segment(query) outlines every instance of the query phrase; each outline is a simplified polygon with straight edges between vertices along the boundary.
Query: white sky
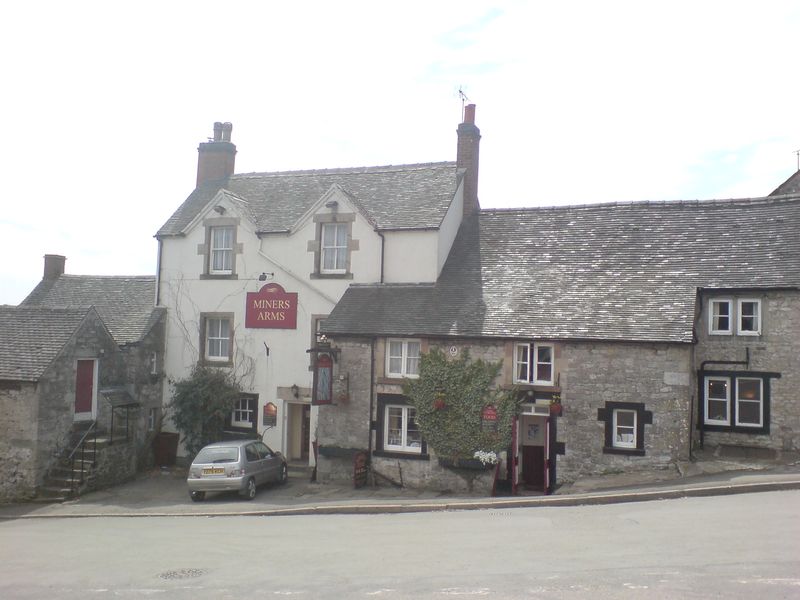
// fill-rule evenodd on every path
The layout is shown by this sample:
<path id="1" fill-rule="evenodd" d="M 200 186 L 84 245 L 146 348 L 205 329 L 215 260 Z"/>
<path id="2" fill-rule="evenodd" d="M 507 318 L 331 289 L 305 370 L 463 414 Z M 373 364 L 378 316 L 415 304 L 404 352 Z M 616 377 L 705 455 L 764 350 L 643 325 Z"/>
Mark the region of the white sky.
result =
<path id="1" fill-rule="evenodd" d="M 0 303 L 18 304 L 41 278 L 44 253 L 67 255 L 66 272 L 73 274 L 155 274 L 157 230 L 193 189 L 199 144 L 212 134 L 213 121 L 232 121 L 238 172 L 354 166 L 454 160 L 461 104 L 455 92 L 461 85 L 477 108 L 476 122 L 482 132 L 479 196 L 483 208 L 616 201 L 766 196 L 795 171 L 800 139 L 800 44 L 800 4 L 795 1 L 489 1 L 319 2 L 161 1 L 113 2 L 9 0 L 0 6 L 0 74 L 2 197 L 0 226 Z"/>

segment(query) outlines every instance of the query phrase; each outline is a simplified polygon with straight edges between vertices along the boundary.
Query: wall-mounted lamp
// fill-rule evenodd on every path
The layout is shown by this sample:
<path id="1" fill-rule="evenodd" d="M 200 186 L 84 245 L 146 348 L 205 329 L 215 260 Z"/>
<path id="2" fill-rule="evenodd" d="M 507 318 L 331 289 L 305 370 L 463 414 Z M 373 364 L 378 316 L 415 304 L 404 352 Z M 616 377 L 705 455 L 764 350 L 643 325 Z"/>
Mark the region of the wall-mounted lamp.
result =
<path id="1" fill-rule="evenodd" d="M 274 273 L 270 272 L 271 273 L 263 272 L 258 276 L 258 281 L 265 281 L 269 278 L 270 278 L 274 277 Z"/>
<path id="2" fill-rule="evenodd" d="M 291 389 L 292 395 L 296 398 L 300 397 L 299 396 L 299 387 L 295 384 L 293 384 L 290 389 Z"/>

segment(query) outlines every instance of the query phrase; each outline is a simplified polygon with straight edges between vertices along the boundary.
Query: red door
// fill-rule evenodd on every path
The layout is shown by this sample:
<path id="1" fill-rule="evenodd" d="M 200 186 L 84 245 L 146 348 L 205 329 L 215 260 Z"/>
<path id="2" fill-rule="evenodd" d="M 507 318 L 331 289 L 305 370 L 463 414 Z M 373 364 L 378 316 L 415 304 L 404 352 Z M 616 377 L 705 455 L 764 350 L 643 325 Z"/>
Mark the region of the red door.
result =
<path id="1" fill-rule="evenodd" d="M 511 473 L 512 481 L 512 494 L 515 495 L 518 493 L 519 477 L 519 457 L 518 434 L 518 428 L 519 420 L 517 416 L 514 416 L 512 422 L 512 450 L 510 459 L 512 469 Z"/>
<path id="2" fill-rule="evenodd" d="M 77 366 L 75 400 L 75 415 L 91 415 L 93 411 L 94 385 L 94 360 L 77 360 Z"/>

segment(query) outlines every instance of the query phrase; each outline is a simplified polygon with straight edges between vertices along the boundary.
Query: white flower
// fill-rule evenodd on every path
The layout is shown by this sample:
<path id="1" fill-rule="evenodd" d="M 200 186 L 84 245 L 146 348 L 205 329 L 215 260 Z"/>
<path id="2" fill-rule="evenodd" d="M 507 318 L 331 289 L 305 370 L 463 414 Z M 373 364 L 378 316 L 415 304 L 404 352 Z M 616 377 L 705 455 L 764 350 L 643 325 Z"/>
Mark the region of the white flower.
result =
<path id="1" fill-rule="evenodd" d="M 493 465 L 498 463 L 498 457 L 494 451 L 487 452 L 480 450 L 474 453 L 473 458 L 479 460 L 482 464 L 487 465 Z"/>

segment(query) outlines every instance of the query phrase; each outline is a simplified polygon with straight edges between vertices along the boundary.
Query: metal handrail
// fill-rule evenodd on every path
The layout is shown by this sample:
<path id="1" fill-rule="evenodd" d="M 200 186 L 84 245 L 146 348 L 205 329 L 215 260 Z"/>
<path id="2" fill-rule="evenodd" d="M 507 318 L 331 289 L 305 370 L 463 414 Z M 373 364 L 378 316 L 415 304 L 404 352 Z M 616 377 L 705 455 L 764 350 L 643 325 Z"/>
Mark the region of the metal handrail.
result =
<path id="1" fill-rule="evenodd" d="M 80 458 L 82 465 L 84 464 L 85 449 L 87 438 L 91 433 L 94 433 L 95 452 L 93 466 L 94 466 L 96 459 L 97 424 L 95 419 L 80 440 L 67 457 L 67 461 L 70 465 L 70 469 L 73 474 L 75 469 L 76 452 L 80 449 Z M 75 479 L 71 477 L 70 482 L 70 490 L 73 494 L 76 490 Z M 81 469 L 80 480 L 78 483 L 78 487 L 82 485 L 84 480 L 84 472 L 82 467 Z"/>

